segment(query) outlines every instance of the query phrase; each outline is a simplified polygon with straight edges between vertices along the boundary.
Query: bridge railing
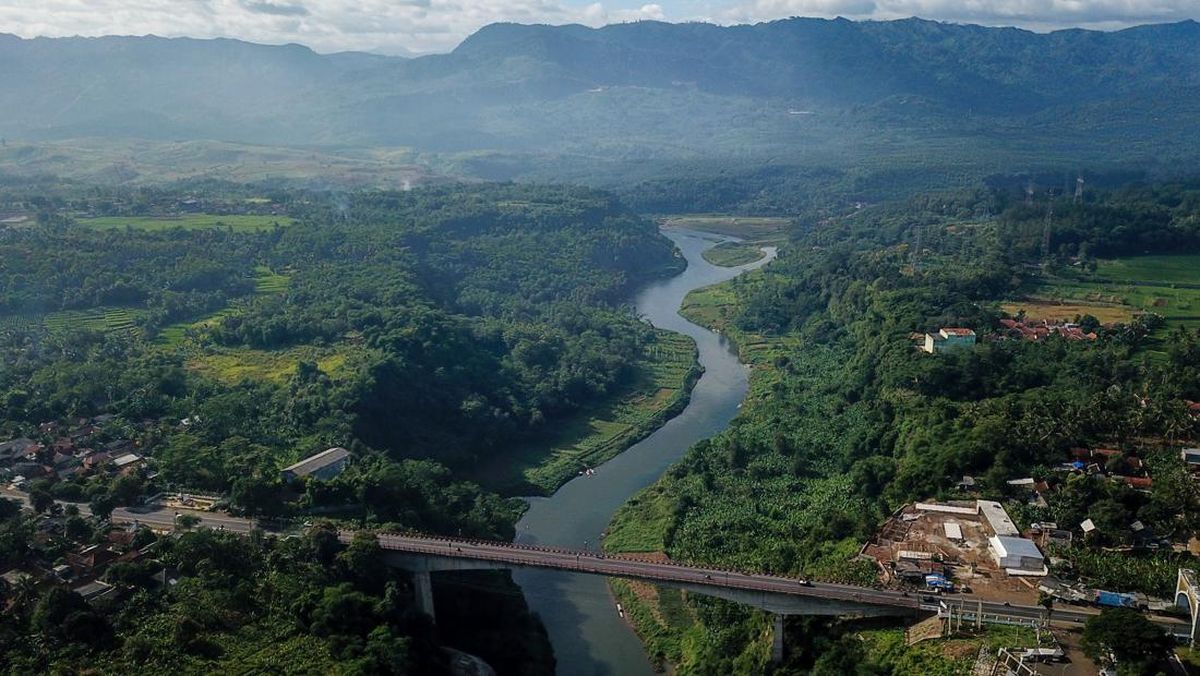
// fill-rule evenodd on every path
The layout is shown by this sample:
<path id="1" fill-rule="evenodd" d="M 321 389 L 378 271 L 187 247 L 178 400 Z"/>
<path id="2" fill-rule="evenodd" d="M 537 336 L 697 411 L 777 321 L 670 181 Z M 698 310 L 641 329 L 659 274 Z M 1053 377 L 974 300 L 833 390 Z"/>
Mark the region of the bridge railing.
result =
<path id="1" fill-rule="evenodd" d="M 648 558 L 594 553 L 590 551 L 476 539 L 439 537 L 418 533 L 376 533 L 377 539 L 394 538 L 404 540 L 403 546 L 394 546 L 394 550 L 408 553 L 582 572 L 617 577 L 633 577 L 662 581 L 762 592 L 812 596 L 871 604 L 871 599 L 860 598 L 865 588 L 848 587 L 844 589 L 824 587 L 819 593 L 804 585 L 804 579 L 767 574 L 744 572 L 730 568 L 707 566 L 692 566 L 682 562 L 653 560 Z M 915 601 L 895 599 L 887 605 L 915 606 Z M 456 546 L 485 547 L 493 551 L 482 552 L 477 549 L 452 549 Z M 622 569 L 620 564 L 635 564 L 655 568 Z M 339 536 L 344 539 L 353 538 L 353 531 L 340 531 Z M 538 559 L 538 554 L 554 556 L 554 560 Z"/>

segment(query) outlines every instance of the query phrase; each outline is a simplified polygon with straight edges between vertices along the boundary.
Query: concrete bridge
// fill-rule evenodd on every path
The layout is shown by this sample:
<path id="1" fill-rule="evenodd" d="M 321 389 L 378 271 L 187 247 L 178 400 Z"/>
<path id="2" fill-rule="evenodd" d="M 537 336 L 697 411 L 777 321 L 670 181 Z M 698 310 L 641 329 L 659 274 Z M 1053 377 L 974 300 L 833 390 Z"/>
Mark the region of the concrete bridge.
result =
<path id="1" fill-rule="evenodd" d="M 440 571 L 490 570 L 530 567 L 635 580 L 673 587 L 746 604 L 781 615 L 822 615 L 857 617 L 880 616 L 914 616 L 922 611 L 937 610 L 935 605 L 922 609 L 920 598 L 903 592 L 825 583 L 814 583 L 795 578 L 655 561 L 626 555 L 609 555 L 588 551 L 539 547 L 502 542 L 449 539 L 417 535 L 380 534 L 376 537 L 391 564 L 412 572 L 416 581 L 418 601 L 423 611 L 434 616 L 429 574 Z M 352 541 L 355 531 L 339 531 L 339 538 L 344 542 Z"/>
<path id="2" fill-rule="evenodd" d="M 932 596 L 928 593 L 806 581 L 794 578 L 650 560 L 628 555 L 604 555 L 597 552 L 407 534 L 376 535 L 391 564 L 412 571 L 421 610 L 435 616 L 429 574 L 439 571 L 462 570 L 491 570 L 531 567 L 644 581 L 747 604 L 777 614 L 776 637 L 782 637 L 780 618 L 786 615 L 821 615 L 847 617 L 891 616 L 914 617 L 936 613 L 944 618 L 976 623 L 1081 625 L 1100 611 L 1094 608 L 1056 605 L 1050 614 L 1040 605 L 1023 605 L 983 600 L 973 596 Z M 226 515 L 153 507 L 113 510 L 112 522 L 138 524 L 173 530 L 180 510 L 199 517 L 200 526 L 244 534 L 266 526 L 250 520 Z M 1171 634 L 1194 642 L 1200 632 L 1200 601 L 1178 601 L 1191 612 L 1194 621 L 1152 614 L 1148 618 Z M 353 539 L 354 530 L 338 531 L 343 543 Z M 1190 599 L 1200 598 L 1200 586 L 1192 583 Z M 776 643 L 777 656 L 782 643 Z"/>

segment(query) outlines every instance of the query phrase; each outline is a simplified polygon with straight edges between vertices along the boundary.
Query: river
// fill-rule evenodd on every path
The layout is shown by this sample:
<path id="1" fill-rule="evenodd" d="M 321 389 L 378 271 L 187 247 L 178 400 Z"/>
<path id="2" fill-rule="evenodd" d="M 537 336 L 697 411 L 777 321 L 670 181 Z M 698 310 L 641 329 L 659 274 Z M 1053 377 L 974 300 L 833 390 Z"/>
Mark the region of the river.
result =
<path id="1" fill-rule="evenodd" d="M 727 280 L 769 262 L 776 253 L 772 247 L 759 262 L 733 268 L 715 266 L 702 259 L 701 252 L 728 238 L 678 229 L 663 230 L 689 262 L 686 270 L 675 277 L 648 285 L 635 296 L 636 310 L 656 327 L 688 335 L 696 341 L 704 373 L 694 387 L 688 407 L 655 432 L 597 469 L 594 475 L 578 477 L 547 498 L 530 498 L 530 508 L 517 525 L 517 542 L 594 549 L 616 510 L 633 495 L 652 483 L 692 445 L 723 430 L 733 418 L 748 389 L 748 371 L 725 338 L 685 320 L 677 313 L 687 292 Z M 556 656 L 558 674 L 574 676 L 629 676 L 652 673 L 650 662 L 633 630 L 618 616 L 604 578 L 538 570 L 514 570 L 513 577 L 523 589 L 531 610 L 539 614 L 547 629 Z"/>

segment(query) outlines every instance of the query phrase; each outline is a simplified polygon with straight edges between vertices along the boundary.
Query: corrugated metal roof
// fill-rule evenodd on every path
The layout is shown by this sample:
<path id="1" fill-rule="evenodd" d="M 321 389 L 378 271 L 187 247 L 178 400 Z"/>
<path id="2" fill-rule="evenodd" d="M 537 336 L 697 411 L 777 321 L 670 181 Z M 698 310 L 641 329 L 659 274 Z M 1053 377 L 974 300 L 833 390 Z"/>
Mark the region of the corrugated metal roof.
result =
<path id="1" fill-rule="evenodd" d="M 334 447 L 305 459 L 287 467 L 282 471 L 291 473 L 297 476 L 305 476 L 344 459 L 351 454 L 346 448 Z"/>

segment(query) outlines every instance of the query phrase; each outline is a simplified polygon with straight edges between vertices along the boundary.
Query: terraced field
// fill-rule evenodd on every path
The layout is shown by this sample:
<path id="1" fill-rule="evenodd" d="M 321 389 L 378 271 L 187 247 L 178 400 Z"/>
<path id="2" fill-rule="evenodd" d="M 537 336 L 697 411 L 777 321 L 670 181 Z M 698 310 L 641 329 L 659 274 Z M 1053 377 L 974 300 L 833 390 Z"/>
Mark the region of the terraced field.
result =
<path id="1" fill-rule="evenodd" d="M 136 308 L 101 307 L 87 310 L 78 310 L 60 311 L 44 314 L 25 314 L 0 317 L 0 328 L 27 326 L 41 326 L 51 331 L 62 331 L 81 328 L 105 332 L 122 332 L 133 333 L 137 332 L 136 319 L 142 311 Z"/>

